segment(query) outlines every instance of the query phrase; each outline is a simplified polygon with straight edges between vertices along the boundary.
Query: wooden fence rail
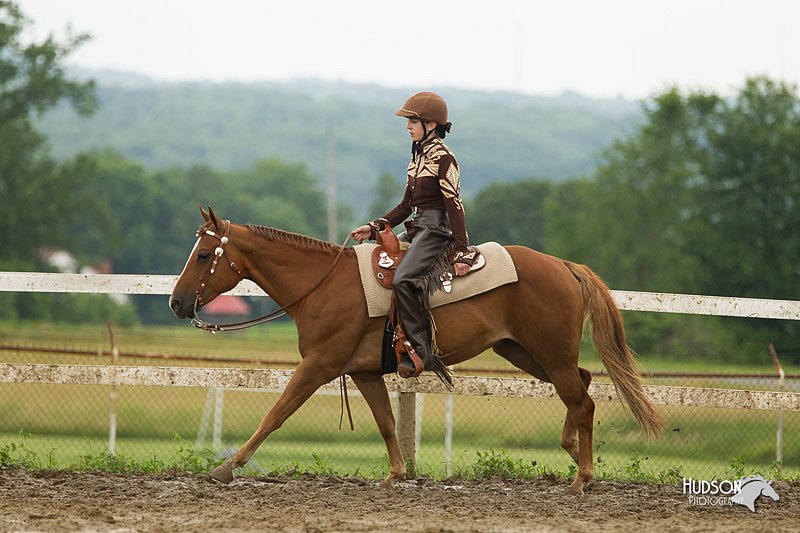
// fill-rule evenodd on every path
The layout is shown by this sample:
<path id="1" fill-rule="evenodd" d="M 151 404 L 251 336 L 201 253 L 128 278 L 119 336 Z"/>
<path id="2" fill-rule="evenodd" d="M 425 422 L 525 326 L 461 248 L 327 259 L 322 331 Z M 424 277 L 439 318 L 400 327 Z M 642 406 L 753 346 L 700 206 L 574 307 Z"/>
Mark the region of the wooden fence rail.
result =
<path id="1" fill-rule="evenodd" d="M 612 290 L 612 294 L 619 307 L 624 310 L 710 315 L 771 319 L 800 320 L 800 301 L 778 300 L 645 292 Z M 0 291 L 14 292 L 95 293 L 116 294 L 169 295 L 178 277 L 170 275 L 90 274 L 37 273 L 27 272 L 0 272 Z M 228 294 L 250 296 L 267 296 L 262 290 L 249 280 L 245 280 Z"/>
<path id="2" fill-rule="evenodd" d="M 0 364 L 0 383 L 21 383 L 189 387 L 215 387 L 227 389 L 260 389 L 274 391 L 282 391 L 293 374 L 292 370 L 266 369 L 86 365 Z M 800 411 L 800 393 L 730 389 L 703 388 L 651 385 L 644 388 L 654 403 L 658 405 L 742 409 Z M 530 379 L 455 375 L 452 395 L 554 399 L 558 398 L 552 384 Z M 435 376 L 422 376 L 413 380 L 406 380 L 388 374 L 385 378 L 389 391 L 400 393 L 416 393 L 445 394 L 449 392 Z M 620 401 L 612 383 L 592 382 L 588 391 L 595 401 L 613 402 Z M 339 391 L 338 379 L 322 387 L 326 391 Z M 355 385 L 351 382 L 351 390 L 356 390 Z"/>

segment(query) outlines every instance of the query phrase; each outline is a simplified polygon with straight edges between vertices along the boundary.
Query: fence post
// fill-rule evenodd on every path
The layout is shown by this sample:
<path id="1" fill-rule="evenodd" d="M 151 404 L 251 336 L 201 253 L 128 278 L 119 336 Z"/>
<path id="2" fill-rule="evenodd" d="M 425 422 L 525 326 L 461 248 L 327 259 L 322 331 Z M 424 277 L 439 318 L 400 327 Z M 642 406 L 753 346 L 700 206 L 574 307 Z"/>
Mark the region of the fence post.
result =
<path id="1" fill-rule="evenodd" d="M 204 446 L 206 439 L 211 416 L 214 410 L 214 387 L 209 387 L 207 391 L 206 399 L 199 426 L 195 443 L 195 447 L 198 451 Z"/>
<path id="2" fill-rule="evenodd" d="M 109 455 L 114 455 L 115 451 L 117 431 L 117 408 L 116 410 L 117 394 L 116 385 L 111 385 L 109 392 L 109 421 L 108 452 Z M 107 322 L 107 327 L 109 334 L 111 346 L 111 353 L 112 359 L 111 364 L 115 366 L 118 364 L 119 352 L 115 339 L 111 323 Z"/>
<path id="3" fill-rule="evenodd" d="M 420 394 L 416 396 L 415 415 L 415 455 L 418 455 L 421 448 L 421 437 L 423 425 L 425 395 Z"/>
<path id="4" fill-rule="evenodd" d="M 400 392 L 398 396 L 398 421 L 397 430 L 399 445 L 402 454 L 406 464 L 408 475 L 413 477 L 416 476 L 416 393 L 412 392 Z"/>
<path id="5" fill-rule="evenodd" d="M 783 459 L 782 457 L 783 431 L 783 411 L 779 410 L 777 413 L 776 434 L 776 463 L 777 467 L 781 472 Z M 784 381 L 785 375 L 784 371 L 778 357 L 777 352 L 772 342 L 769 342 L 769 348 L 770 354 L 776 366 L 778 373 L 778 389 L 783 392 L 785 383 Z"/>
<path id="6" fill-rule="evenodd" d="M 222 448 L 221 442 L 222 438 L 223 411 L 224 393 L 224 389 L 220 387 L 215 387 L 214 390 L 215 394 L 214 409 L 214 419 L 212 437 L 212 447 L 214 451 L 219 452 Z"/>
<path id="7" fill-rule="evenodd" d="M 452 448 L 453 426 L 453 416 L 454 398 L 452 393 L 448 393 L 446 401 L 445 422 L 444 455 L 445 465 L 445 471 L 447 476 L 452 475 Z"/>

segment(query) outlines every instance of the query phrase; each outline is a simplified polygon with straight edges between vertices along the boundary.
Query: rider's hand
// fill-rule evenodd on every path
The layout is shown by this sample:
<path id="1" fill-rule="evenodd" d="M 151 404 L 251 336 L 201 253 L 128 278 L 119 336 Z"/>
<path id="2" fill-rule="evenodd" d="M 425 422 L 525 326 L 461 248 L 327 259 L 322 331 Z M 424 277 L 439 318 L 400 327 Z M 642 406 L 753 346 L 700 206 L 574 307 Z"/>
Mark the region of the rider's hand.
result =
<path id="1" fill-rule="evenodd" d="M 364 240 L 368 240 L 372 235 L 372 228 L 368 225 L 362 225 L 351 232 L 351 234 L 356 241 L 360 244 Z"/>
<path id="2" fill-rule="evenodd" d="M 464 263 L 456 263 L 454 264 L 453 265 L 453 269 L 456 276 L 462 276 L 466 275 L 469 271 L 470 269 L 469 265 L 468 265 Z"/>

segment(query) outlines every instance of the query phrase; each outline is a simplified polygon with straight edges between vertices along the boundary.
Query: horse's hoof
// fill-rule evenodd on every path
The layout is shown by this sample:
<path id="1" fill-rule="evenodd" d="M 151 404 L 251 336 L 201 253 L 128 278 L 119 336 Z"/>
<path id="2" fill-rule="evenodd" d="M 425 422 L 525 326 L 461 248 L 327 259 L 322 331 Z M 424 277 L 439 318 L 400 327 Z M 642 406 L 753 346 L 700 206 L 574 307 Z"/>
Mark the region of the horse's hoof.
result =
<path id="1" fill-rule="evenodd" d="M 211 470 L 209 475 L 212 480 L 226 484 L 228 484 L 232 482 L 234 478 L 232 466 L 227 462 Z"/>
<path id="2" fill-rule="evenodd" d="M 405 474 L 398 475 L 394 474 L 391 474 L 381 482 L 381 486 L 390 488 L 394 486 L 397 481 L 401 481 L 405 479 Z"/>
<path id="3" fill-rule="evenodd" d="M 567 491 L 568 493 L 576 496 L 580 496 L 584 495 L 584 492 L 582 486 L 573 484 L 568 487 Z"/>

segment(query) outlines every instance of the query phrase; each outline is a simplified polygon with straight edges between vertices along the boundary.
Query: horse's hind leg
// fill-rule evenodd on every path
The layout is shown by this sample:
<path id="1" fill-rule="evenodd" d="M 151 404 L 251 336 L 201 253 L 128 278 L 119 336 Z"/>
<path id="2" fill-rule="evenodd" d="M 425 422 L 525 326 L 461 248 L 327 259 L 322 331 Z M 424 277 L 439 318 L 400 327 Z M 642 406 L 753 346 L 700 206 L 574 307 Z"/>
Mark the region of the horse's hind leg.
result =
<path id="1" fill-rule="evenodd" d="M 556 391 L 568 410 L 564 431 L 562 433 L 562 441 L 565 434 L 569 437 L 576 427 L 578 435 L 578 472 L 574 481 L 569 487 L 569 491 L 575 494 L 583 494 L 583 488 L 593 477 L 593 463 L 592 440 L 594 409 L 594 403 L 587 391 L 584 380 L 584 374 L 578 371 L 578 367 L 567 364 L 562 364 L 555 368 L 549 368 L 548 374 L 550 375 Z"/>
<path id="2" fill-rule="evenodd" d="M 522 346 L 514 341 L 506 339 L 493 345 L 493 350 L 517 367 L 543 381 L 553 383 L 560 398 L 567 408 L 561 439 L 561 445 L 579 465 L 578 473 L 569 490 L 576 494 L 582 494 L 584 485 L 593 478 L 592 451 L 592 440 L 594 404 L 587 392 L 588 385 L 591 381 L 591 373 L 587 370 L 570 364 L 569 358 L 552 358 L 554 364 L 542 365 Z"/>
<path id="3" fill-rule="evenodd" d="M 550 378 L 545 370 L 526 349 L 516 342 L 510 339 L 504 339 L 494 344 L 492 348 L 495 352 L 516 367 L 545 382 L 551 382 Z"/>
<path id="4" fill-rule="evenodd" d="M 569 454 L 578 465 L 579 463 L 579 451 L 578 426 L 574 421 L 571 413 L 568 409 L 567 411 L 561 436 L 561 445 Z M 589 370 L 579 367 L 579 371 L 582 381 L 587 390 L 592 379 L 592 376 Z"/>
<path id="5" fill-rule="evenodd" d="M 338 374 L 334 371 L 319 365 L 319 361 L 311 362 L 308 357 L 302 359 L 283 392 L 264 418 L 255 432 L 241 448 L 234 454 L 232 458 L 210 472 L 210 478 L 225 483 L 230 483 L 233 479 L 233 470 L 246 464 L 267 436 L 278 428 L 321 386 L 336 378 Z"/>
<path id="6" fill-rule="evenodd" d="M 392 413 L 391 404 L 383 377 L 378 375 L 350 375 L 361 392 L 371 410 L 380 432 L 385 442 L 390 462 L 390 472 L 384 481 L 384 485 L 390 485 L 399 480 L 404 480 L 406 473 L 406 469 L 396 436 L 395 427 L 395 420 Z"/>
<path id="7" fill-rule="evenodd" d="M 551 379 L 545 370 L 526 349 L 508 338 L 493 345 L 493 350 L 518 368 L 545 382 L 552 383 Z M 561 436 L 561 445 L 573 459 L 577 463 L 579 463 L 578 429 L 572 418 L 569 410 L 567 410 Z M 581 379 L 587 388 L 592 379 L 591 372 L 583 368 L 579 368 Z"/>

